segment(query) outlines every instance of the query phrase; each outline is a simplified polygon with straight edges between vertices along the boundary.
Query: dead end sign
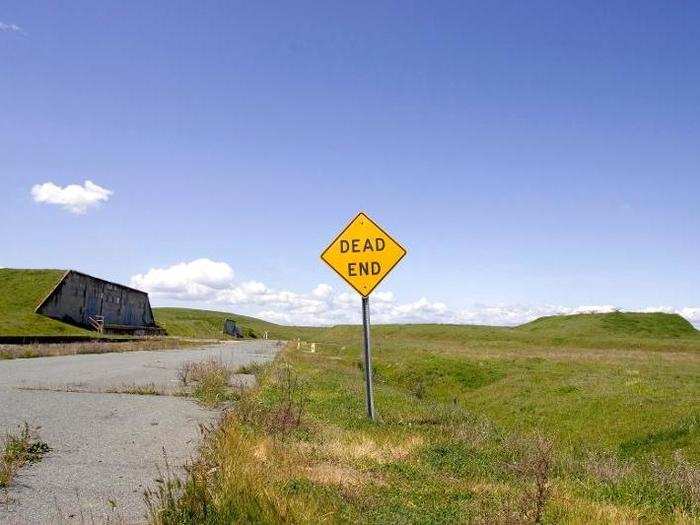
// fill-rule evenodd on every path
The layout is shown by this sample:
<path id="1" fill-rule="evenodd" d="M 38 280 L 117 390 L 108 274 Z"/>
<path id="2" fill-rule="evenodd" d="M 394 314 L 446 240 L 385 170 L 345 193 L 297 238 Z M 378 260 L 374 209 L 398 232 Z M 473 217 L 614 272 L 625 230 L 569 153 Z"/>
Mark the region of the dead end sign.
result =
<path id="1" fill-rule="evenodd" d="M 406 250 L 394 239 L 364 213 L 360 212 L 340 233 L 321 254 L 321 258 L 363 297 L 367 297 L 390 272 L 406 254 Z"/>
<path id="2" fill-rule="evenodd" d="M 364 370 L 366 389 L 366 405 L 368 417 L 372 420 L 376 419 L 374 405 L 371 352 L 369 295 L 406 254 L 406 250 L 379 226 L 361 211 L 332 242 L 321 255 L 322 259 L 362 296 L 363 339 L 364 357 Z"/>

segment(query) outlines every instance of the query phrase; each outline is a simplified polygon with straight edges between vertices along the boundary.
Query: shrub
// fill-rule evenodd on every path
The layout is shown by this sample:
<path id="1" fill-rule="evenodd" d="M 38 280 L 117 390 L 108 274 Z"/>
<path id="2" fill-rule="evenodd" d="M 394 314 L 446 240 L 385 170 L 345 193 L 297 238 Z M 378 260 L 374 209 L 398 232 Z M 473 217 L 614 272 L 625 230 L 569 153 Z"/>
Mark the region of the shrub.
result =
<path id="1" fill-rule="evenodd" d="M 286 433 L 298 428 L 301 426 L 305 408 L 303 390 L 303 386 L 289 364 L 285 364 L 277 370 L 277 385 L 279 389 L 280 398 L 279 401 L 268 413 L 266 426 L 268 431 L 272 433 Z"/>
<path id="2" fill-rule="evenodd" d="M 591 452 L 586 459 L 584 466 L 586 473 L 590 476 L 605 483 L 617 483 L 632 473 L 634 469 L 630 462 L 617 459 L 613 454 L 607 453 L 595 453 Z"/>
<path id="3" fill-rule="evenodd" d="M 33 438 L 32 432 L 26 422 L 20 428 L 20 432 L 16 435 L 7 433 L 3 441 L 0 459 L 0 487 L 4 488 L 8 487 L 14 476 L 21 467 L 28 463 L 35 463 L 41 460 L 44 454 L 50 452 L 50 447 L 44 442 Z"/>
<path id="4" fill-rule="evenodd" d="M 194 382 L 193 396 L 207 406 L 213 406 L 223 401 L 229 400 L 231 398 L 229 386 L 231 371 L 224 363 L 218 360 L 213 358 L 199 362 L 187 362 L 182 365 L 178 372 L 179 380 L 186 386 Z"/>
<path id="5" fill-rule="evenodd" d="M 682 451 L 676 450 L 673 456 L 673 463 L 668 467 L 663 467 L 657 460 L 653 460 L 651 464 L 652 473 L 655 479 L 661 486 L 667 494 L 668 499 L 673 499 L 674 494 L 677 500 L 680 500 L 683 509 L 691 513 L 700 512 L 700 467 L 691 463 L 684 455 Z"/>
<path id="6" fill-rule="evenodd" d="M 546 506 L 551 494 L 551 482 L 550 478 L 554 459 L 552 441 L 538 434 L 534 439 L 526 444 L 526 448 L 522 458 L 511 466 L 513 472 L 530 484 L 523 493 L 520 502 L 520 516 L 523 521 L 534 523 L 542 523 Z"/>

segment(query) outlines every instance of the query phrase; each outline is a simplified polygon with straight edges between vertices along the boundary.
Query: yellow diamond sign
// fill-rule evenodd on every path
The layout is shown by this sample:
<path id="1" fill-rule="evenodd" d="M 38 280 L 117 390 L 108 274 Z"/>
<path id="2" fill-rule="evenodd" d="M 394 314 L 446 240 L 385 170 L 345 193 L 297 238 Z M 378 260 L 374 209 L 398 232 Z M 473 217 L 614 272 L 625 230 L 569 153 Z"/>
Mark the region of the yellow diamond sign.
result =
<path id="1" fill-rule="evenodd" d="M 332 242 L 321 255 L 322 259 L 362 296 L 366 298 L 406 254 L 406 250 L 365 214 L 360 212 Z"/>

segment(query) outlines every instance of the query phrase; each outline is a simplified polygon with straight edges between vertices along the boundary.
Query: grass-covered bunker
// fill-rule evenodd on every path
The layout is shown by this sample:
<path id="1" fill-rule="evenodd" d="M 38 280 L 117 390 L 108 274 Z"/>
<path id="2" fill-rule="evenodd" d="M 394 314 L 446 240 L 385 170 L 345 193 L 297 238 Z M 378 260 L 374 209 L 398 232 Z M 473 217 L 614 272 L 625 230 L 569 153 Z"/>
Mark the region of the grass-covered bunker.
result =
<path id="1" fill-rule="evenodd" d="M 141 334 L 160 331 L 156 325 L 147 293 L 69 269 L 36 309 L 37 313 L 57 320 L 78 326 L 113 333 L 124 333 Z"/>
<path id="2" fill-rule="evenodd" d="M 242 331 L 234 319 L 226 318 L 224 324 L 223 333 L 233 337 L 239 338 L 243 337 Z"/>

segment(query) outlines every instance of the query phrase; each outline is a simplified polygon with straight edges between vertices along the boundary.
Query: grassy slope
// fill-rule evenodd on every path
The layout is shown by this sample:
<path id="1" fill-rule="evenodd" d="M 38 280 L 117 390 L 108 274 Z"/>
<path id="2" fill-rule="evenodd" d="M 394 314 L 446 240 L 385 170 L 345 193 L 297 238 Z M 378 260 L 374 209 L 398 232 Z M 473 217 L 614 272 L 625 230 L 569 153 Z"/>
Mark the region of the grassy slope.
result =
<path id="1" fill-rule="evenodd" d="M 245 336 L 254 336 L 261 337 L 265 331 L 270 332 L 270 337 L 291 337 L 295 329 L 291 327 L 285 327 L 250 317 L 224 312 L 179 308 L 162 307 L 153 309 L 156 322 L 166 330 L 168 335 L 184 337 L 213 339 L 228 338 L 222 334 L 224 320 L 233 318 L 243 330 Z"/>
<path id="2" fill-rule="evenodd" d="M 430 343 L 467 344 L 476 340 L 481 345 L 515 348 L 535 346 L 596 348 L 601 349 L 629 349 L 640 348 L 661 350 L 695 348 L 700 334 L 689 322 L 677 315 L 660 314 L 613 313 L 609 314 L 585 314 L 542 318 L 516 328 L 467 325 L 416 324 L 412 325 L 374 325 L 373 331 L 388 338 L 405 337 Z M 226 318 L 233 318 L 250 333 L 260 336 L 267 330 L 270 338 L 288 340 L 299 338 L 319 342 L 343 344 L 358 331 L 357 326 L 343 325 L 322 328 L 285 326 L 231 313 L 179 308 L 153 308 L 157 322 L 166 328 L 169 335 L 204 338 L 221 338 L 223 323 Z"/>
<path id="3" fill-rule="evenodd" d="M 495 522 L 504 519 L 503 508 L 518 509 L 529 480 L 508 467 L 520 458 L 537 431 L 553 440 L 556 460 L 552 475 L 553 495 L 546 507 L 545 522 L 667 522 L 700 519 L 700 503 L 692 476 L 700 476 L 700 336 L 691 330 L 683 337 L 667 327 L 668 317 L 645 316 L 646 328 L 666 337 L 647 338 L 597 329 L 587 337 L 558 332 L 551 326 L 541 334 L 527 326 L 520 329 L 441 326 L 379 326 L 373 329 L 378 425 L 365 421 L 359 327 L 336 327 L 302 334 L 317 344 L 315 352 L 292 345 L 263 380 L 261 390 L 239 404 L 238 410 L 204 452 L 206 472 L 217 469 L 206 496 L 190 484 L 194 499 L 184 498 L 172 521 L 222 523 L 264 517 L 266 521 L 309 522 L 323 515 L 326 521 L 378 523 Z M 302 401 L 306 415 L 302 427 L 287 433 L 276 432 L 288 398 Z M 211 513 L 206 518 L 196 513 L 188 517 L 179 512 L 196 510 L 195 500 Z M 284 388 L 287 364 L 299 387 Z M 690 462 L 685 472 L 673 455 L 679 450 Z M 590 323 L 590 318 L 578 317 L 562 323 Z"/>
<path id="4" fill-rule="evenodd" d="M 34 310 L 45 297 L 58 282 L 64 271 L 59 270 L 32 270 L 0 269 L 0 335 L 10 336 L 33 335 L 53 335 L 57 336 L 68 335 L 90 335 L 90 332 L 36 314 Z"/>
<path id="5" fill-rule="evenodd" d="M 677 338 L 697 335 L 697 330 L 684 318 L 676 314 L 656 313 L 643 313 L 615 312 L 603 314 L 582 314 L 576 315 L 543 317 L 519 327 L 517 330 L 540 334 L 553 333 L 560 336 L 582 336 L 595 337 L 606 336 L 627 337 L 631 336 Z"/>

